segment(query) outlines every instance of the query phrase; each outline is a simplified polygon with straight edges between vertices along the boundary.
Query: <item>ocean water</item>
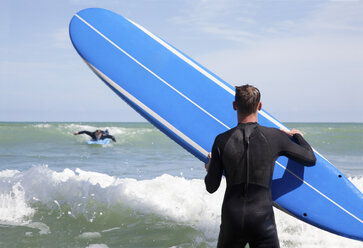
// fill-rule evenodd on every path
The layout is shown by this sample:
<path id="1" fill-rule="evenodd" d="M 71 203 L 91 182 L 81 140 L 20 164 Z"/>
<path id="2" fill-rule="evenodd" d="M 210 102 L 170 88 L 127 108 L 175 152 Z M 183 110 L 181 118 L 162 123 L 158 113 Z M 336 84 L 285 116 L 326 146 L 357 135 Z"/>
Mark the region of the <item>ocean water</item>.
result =
<path id="1" fill-rule="evenodd" d="M 0 123 L 0 247 L 90 247 L 94 248 L 117 247 L 216 247 L 220 221 L 220 212 L 225 186 L 224 180 L 221 187 L 216 193 L 211 195 L 206 192 L 203 179 L 205 175 L 204 164 L 185 151 L 150 124 L 138 123 Z M 287 127 L 294 127 L 302 130 L 310 144 L 321 153 L 349 178 L 359 189 L 363 192 L 363 124 L 309 123 L 287 123 Z M 281 247 L 363 247 L 363 243 L 345 238 L 326 232 L 304 223 L 276 209 L 275 210 L 276 219 Z M 73 132 L 83 130 L 95 130 L 96 128 L 107 129 L 116 137 L 117 142 L 104 146 L 90 146 L 85 143 L 89 138 L 85 135 L 74 136 Z"/>

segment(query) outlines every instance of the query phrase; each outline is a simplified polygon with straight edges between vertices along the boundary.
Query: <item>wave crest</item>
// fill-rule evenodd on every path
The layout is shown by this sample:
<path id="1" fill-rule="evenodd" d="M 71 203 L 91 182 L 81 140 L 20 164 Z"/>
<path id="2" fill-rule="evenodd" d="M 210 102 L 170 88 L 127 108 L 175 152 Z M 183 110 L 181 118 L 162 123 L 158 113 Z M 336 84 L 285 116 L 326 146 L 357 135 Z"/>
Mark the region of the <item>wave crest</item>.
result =
<path id="1" fill-rule="evenodd" d="M 58 219 L 65 216 L 75 218 L 84 217 L 91 223 L 100 218 L 112 218 L 116 215 L 130 216 L 130 213 L 138 213 L 135 218 L 144 218 L 149 219 L 154 217 L 182 225 L 189 226 L 202 232 L 207 242 L 215 246 L 219 230 L 221 206 L 226 185 L 223 179 L 221 187 L 215 194 L 206 193 L 203 179 L 195 179 L 191 180 L 165 174 L 150 180 L 138 180 L 130 178 L 118 178 L 106 174 L 78 169 L 74 170 L 68 169 L 58 172 L 45 166 L 35 166 L 23 172 L 10 170 L 0 171 L 0 223 L 16 223 L 33 227 L 29 222 L 41 205 L 46 207 L 48 212 L 58 213 Z M 322 245 L 332 247 L 359 247 L 362 243 L 334 235 L 311 226 L 275 209 L 275 213 L 280 240 L 282 247 L 321 247 Z M 350 179 L 361 191 L 363 187 L 363 178 L 358 177 Z M 39 230 L 44 229 L 45 235 L 52 231 L 36 226 Z"/>

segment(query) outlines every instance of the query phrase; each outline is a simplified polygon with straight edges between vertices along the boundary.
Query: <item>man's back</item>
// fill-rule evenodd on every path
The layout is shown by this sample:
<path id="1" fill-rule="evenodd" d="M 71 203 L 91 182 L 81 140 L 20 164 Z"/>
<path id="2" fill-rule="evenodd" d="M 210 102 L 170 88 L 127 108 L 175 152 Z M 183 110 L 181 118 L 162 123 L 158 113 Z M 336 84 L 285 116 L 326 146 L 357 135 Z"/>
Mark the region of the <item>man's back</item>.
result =
<path id="1" fill-rule="evenodd" d="M 270 189 L 274 165 L 278 156 L 285 155 L 306 165 L 313 165 L 315 162 L 315 157 L 311 148 L 301 135 L 295 134 L 291 137 L 285 133 L 275 128 L 269 128 L 261 126 L 256 123 L 241 123 L 234 128 L 217 136 L 212 149 L 212 156 L 210 166 L 205 181 L 207 190 L 212 193 L 218 189 L 223 173 L 226 177 L 227 185 L 222 210 L 222 220 L 221 231 L 219 241 L 219 247 L 234 247 L 235 242 L 242 244 L 249 242 L 252 247 L 257 246 L 259 240 L 264 240 L 264 245 L 269 245 L 269 247 L 278 247 L 278 241 L 272 206 L 271 191 Z"/>
<path id="2" fill-rule="evenodd" d="M 245 183 L 258 185 L 266 188 L 270 188 L 274 164 L 278 156 L 284 155 L 292 159 L 307 165 L 311 165 L 315 164 L 315 156 L 310 146 L 299 134 L 295 134 L 292 138 L 280 130 L 261 126 L 256 123 L 240 124 L 234 128 L 217 136 L 212 149 L 212 156 L 211 165 L 206 178 L 206 182 L 207 190 L 212 193 L 218 188 L 223 171 L 226 177 L 227 183 L 227 188 L 237 184 Z"/>

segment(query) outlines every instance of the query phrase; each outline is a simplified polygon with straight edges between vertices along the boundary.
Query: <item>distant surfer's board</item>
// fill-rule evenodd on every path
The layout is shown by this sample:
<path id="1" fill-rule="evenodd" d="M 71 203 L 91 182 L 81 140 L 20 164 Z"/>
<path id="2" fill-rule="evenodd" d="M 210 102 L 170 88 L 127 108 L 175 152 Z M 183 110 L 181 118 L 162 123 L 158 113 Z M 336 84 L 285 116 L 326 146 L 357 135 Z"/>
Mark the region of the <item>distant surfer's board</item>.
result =
<path id="1" fill-rule="evenodd" d="M 70 25 L 70 35 L 74 46 L 80 55 L 93 71 L 118 95 L 139 113 L 168 136 L 202 161 L 207 162 L 207 156 L 217 135 L 237 125 L 236 114 L 232 107 L 235 91 L 233 87 L 158 37 L 134 22 L 108 10 L 92 8 L 80 11 L 72 19 Z M 274 171 L 272 190 L 275 206 L 308 223 L 337 234 L 359 240 L 363 240 L 363 194 L 340 172 L 322 156 L 316 152 L 317 162 L 314 167 L 305 167 L 284 157 L 277 159 Z M 259 125 L 278 128 L 286 128 L 279 122 L 264 110 L 259 112 Z"/>
<path id="2" fill-rule="evenodd" d="M 111 139 L 107 138 L 105 139 L 95 140 L 91 140 L 87 141 L 87 144 L 90 145 L 105 145 L 109 144 Z"/>

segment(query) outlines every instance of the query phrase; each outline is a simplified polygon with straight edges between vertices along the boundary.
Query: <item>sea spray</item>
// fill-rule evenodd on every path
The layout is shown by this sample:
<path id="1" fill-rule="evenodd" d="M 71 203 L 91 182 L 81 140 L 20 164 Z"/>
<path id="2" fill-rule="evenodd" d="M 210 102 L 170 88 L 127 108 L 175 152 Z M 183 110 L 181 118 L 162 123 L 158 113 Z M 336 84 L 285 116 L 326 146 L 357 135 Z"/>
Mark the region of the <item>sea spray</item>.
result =
<path id="1" fill-rule="evenodd" d="M 30 207 L 27 202 L 25 198 L 25 192 L 19 181 L 15 183 L 9 187 L 4 186 L 5 182 L 1 182 L 0 185 L 1 190 L 0 197 L 0 222 L 2 223 L 15 224 L 13 223 L 19 224 L 23 224 L 27 222 L 27 218 L 33 214 L 35 210 Z M 7 190 L 3 190 L 6 188 Z"/>
<path id="2" fill-rule="evenodd" d="M 215 245 L 219 230 L 221 205 L 225 187 L 225 183 L 223 179 L 221 187 L 215 194 L 210 194 L 205 191 L 203 179 L 188 179 L 165 174 L 150 180 L 139 180 L 128 178 L 118 178 L 102 173 L 88 171 L 64 169 L 61 173 L 54 171 L 45 166 L 35 166 L 23 172 L 0 172 L 2 182 L 1 189 L 4 195 L 14 195 L 9 198 L 4 197 L 1 203 L 6 209 L 17 210 L 16 216 L 14 211 L 9 211 L 5 216 L 1 215 L 1 222 L 13 221 L 23 225 L 27 221 L 31 220 L 38 206 L 45 205 L 50 214 L 59 214 L 64 222 L 74 219 L 85 218 L 91 227 L 93 223 L 98 223 L 111 215 L 120 215 L 119 220 L 128 215 L 127 226 L 122 223 L 108 229 L 88 231 L 83 231 L 77 235 L 78 239 L 97 239 L 108 233 L 123 231 L 134 228 L 138 229 L 137 224 L 143 218 L 143 228 L 147 228 L 147 221 L 152 225 L 164 225 L 175 228 L 182 226 L 188 226 L 196 231 L 194 235 L 210 246 Z M 361 242 L 350 240 L 321 230 L 298 220 L 276 209 L 275 210 L 279 236 L 282 247 L 319 247 L 323 246 L 336 247 L 361 247 Z M 48 227 L 47 222 L 39 224 L 26 223 L 28 227 L 37 228 L 45 234 L 58 231 Z M 362 190 L 363 178 L 353 178 L 354 183 Z M 12 203 L 5 206 L 4 203 L 13 198 Z M 202 237 L 198 232 L 204 233 Z"/>

